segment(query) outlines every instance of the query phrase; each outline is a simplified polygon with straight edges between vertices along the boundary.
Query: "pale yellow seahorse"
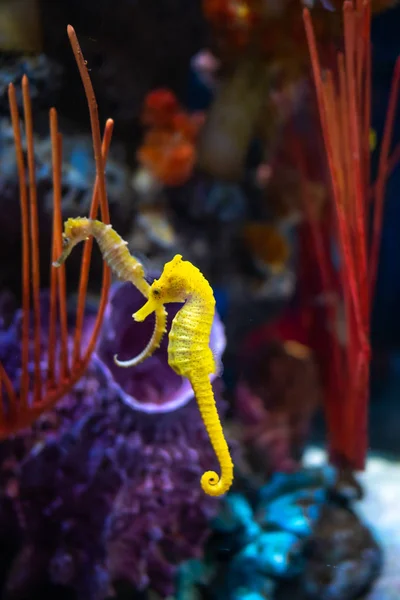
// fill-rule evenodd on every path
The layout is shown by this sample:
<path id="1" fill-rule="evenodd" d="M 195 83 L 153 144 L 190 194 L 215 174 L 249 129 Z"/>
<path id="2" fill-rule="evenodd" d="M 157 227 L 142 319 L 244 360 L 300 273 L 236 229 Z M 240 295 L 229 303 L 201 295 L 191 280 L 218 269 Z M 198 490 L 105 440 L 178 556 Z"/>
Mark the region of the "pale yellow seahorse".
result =
<path id="1" fill-rule="evenodd" d="M 58 268 L 68 257 L 74 246 L 92 236 L 96 239 L 104 259 L 120 280 L 130 282 L 142 293 L 145 298 L 149 298 L 150 285 L 146 280 L 143 265 L 128 252 L 127 244 L 110 225 L 106 225 L 100 221 L 80 217 L 68 219 L 64 224 L 63 243 L 63 251 L 58 260 L 52 264 Z M 148 344 L 140 354 L 129 360 L 121 361 L 114 355 L 114 360 L 117 365 L 123 367 L 129 367 L 137 365 L 151 355 L 159 346 L 166 328 L 166 311 L 163 306 L 159 306 L 156 311 L 156 320 L 153 334 Z"/>

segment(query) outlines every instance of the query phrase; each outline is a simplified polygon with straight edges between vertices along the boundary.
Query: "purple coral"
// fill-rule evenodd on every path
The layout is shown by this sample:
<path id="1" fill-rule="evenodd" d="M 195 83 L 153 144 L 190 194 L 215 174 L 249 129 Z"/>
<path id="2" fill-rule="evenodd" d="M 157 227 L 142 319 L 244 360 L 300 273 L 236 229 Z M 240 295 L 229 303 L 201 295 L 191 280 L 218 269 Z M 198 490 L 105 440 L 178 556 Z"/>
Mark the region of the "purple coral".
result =
<path id="1" fill-rule="evenodd" d="M 141 326 L 134 323 L 131 316 L 144 300 L 131 285 L 117 285 L 113 291 L 108 312 L 108 321 L 101 338 L 97 354 L 86 374 L 71 393 L 64 397 L 54 410 L 40 418 L 33 428 L 0 445 L 1 492 L 12 503 L 20 528 L 10 539 L 21 539 L 18 549 L 13 548 L 13 563 L 6 578 L 4 598 L 37 598 L 44 584 L 54 584 L 73 588 L 80 598 L 99 600 L 109 597 L 114 583 L 123 580 L 139 590 L 150 586 L 164 596 L 173 592 L 174 575 L 180 562 L 199 555 L 208 532 L 208 522 L 218 509 L 218 501 L 203 494 L 199 479 L 205 470 L 217 468 L 216 460 L 195 403 L 185 382 L 175 375 L 166 364 L 166 340 L 150 362 L 151 368 L 124 370 L 122 381 L 113 378 L 112 354 L 116 351 L 132 353 L 146 345 L 151 324 Z M 225 345 L 222 325 L 216 317 L 214 347 L 218 359 Z M 219 385 L 217 380 L 214 384 L 217 400 Z M 149 410 L 149 398 L 153 404 L 153 415 Z M 154 405 L 163 409 L 154 415 Z M 0 528 L 6 525 L 1 516 L 0 510 Z"/>

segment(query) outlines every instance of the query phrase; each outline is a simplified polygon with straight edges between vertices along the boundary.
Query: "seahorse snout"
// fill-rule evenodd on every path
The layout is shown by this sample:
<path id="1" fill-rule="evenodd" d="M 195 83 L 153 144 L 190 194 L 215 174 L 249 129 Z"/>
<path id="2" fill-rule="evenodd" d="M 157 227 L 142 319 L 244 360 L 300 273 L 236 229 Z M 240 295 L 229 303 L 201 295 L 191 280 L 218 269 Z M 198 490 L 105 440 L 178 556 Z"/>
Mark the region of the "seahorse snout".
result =
<path id="1" fill-rule="evenodd" d="M 135 313 L 132 316 L 135 321 L 140 322 L 144 321 L 148 316 L 158 308 L 157 305 L 151 297 L 144 305 L 144 306 Z"/>

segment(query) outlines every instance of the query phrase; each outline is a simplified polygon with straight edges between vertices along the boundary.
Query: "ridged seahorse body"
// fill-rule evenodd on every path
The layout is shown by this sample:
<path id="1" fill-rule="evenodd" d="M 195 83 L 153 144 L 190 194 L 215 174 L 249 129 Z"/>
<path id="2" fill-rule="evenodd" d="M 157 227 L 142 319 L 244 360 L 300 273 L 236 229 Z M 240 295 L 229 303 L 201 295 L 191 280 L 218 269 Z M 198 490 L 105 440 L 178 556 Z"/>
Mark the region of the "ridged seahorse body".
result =
<path id="1" fill-rule="evenodd" d="M 76 245 L 92 236 L 96 239 L 103 257 L 117 277 L 123 281 L 130 282 L 142 293 L 145 298 L 149 298 L 150 285 L 146 280 L 143 265 L 131 255 L 127 247 L 127 242 L 122 239 L 112 227 L 101 222 L 101 221 L 78 217 L 68 219 L 65 223 L 63 237 L 63 251 L 58 260 L 52 264 L 58 268 L 67 258 Z M 166 329 L 166 309 L 161 305 L 156 311 L 156 320 L 153 334 L 147 346 L 138 356 L 126 361 L 119 361 L 115 355 L 114 360 L 118 366 L 125 367 L 135 366 L 150 356 L 159 346 Z"/>
<path id="2" fill-rule="evenodd" d="M 173 260 L 166 264 L 160 278 L 151 285 L 148 302 L 133 316 L 136 321 L 142 321 L 150 314 L 164 304 L 172 302 L 184 302 L 183 306 L 178 312 L 173 320 L 169 336 L 168 357 L 169 363 L 176 373 L 189 379 L 197 401 L 201 415 L 219 462 L 221 470 L 221 476 L 212 471 L 205 472 L 201 479 L 201 486 L 206 493 L 213 496 L 218 496 L 228 491 L 233 481 L 233 464 L 217 411 L 212 387 L 209 375 L 216 372 L 216 364 L 209 343 L 215 310 L 215 301 L 211 287 L 199 270 L 192 263 L 182 260 L 182 255 L 176 255 Z"/>

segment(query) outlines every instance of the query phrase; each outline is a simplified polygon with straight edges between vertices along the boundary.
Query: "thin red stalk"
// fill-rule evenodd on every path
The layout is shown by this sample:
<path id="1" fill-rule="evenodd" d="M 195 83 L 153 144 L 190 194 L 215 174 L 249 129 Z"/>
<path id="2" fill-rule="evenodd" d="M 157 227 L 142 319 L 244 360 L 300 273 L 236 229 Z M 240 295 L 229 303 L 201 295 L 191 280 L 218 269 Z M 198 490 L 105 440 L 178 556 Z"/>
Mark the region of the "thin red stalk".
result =
<path id="1" fill-rule="evenodd" d="M 23 237 L 23 324 L 22 354 L 23 356 L 21 390 L 30 384 L 26 379 L 29 365 L 30 267 L 32 267 L 33 279 L 35 342 L 35 364 L 37 364 L 38 330 L 40 347 L 40 330 L 36 325 L 41 321 L 37 317 L 37 303 L 40 280 L 38 254 L 38 239 L 37 206 L 34 165 L 32 113 L 29 93 L 28 80 L 23 78 L 23 91 L 28 151 L 28 160 L 30 191 L 29 203 L 25 179 L 25 169 L 19 125 L 19 117 L 14 88 L 9 86 L 10 108 L 14 132 L 20 190 L 21 213 Z M 62 377 L 56 386 L 55 377 L 56 368 L 53 350 L 49 351 L 49 365 L 46 394 L 43 398 L 35 394 L 33 403 L 28 407 L 26 393 L 23 397 L 27 410 L 19 410 L 17 397 L 10 379 L 0 362 L 0 437 L 5 437 L 22 428 L 29 426 L 45 410 L 51 409 L 58 400 L 73 387 L 87 369 L 103 320 L 111 278 L 109 267 L 103 269 L 103 280 L 100 303 L 95 325 L 83 359 L 66 378 Z M 89 76 L 73 29 L 69 26 L 69 34 L 84 85 L 88 101 L 92 127 L 96 164 L 96 172 L 98 193 L 94 193 L 92 200 L 91 214 L 96 213 L 99 198 L 103 223 L 109 223 L 109 212 L 105 189 L 104 162 L 110 142 L 113 125 L 111 120 L 107 121 L 103 148 L 101 147 L 100 132 L 97 115 L 97 107 Z M 54 109 L 50 114 L 53 160 L 54 204 L 54 213 L 52 255 L 54 259 L 61 252 L 61 175 L 62 153 L 61 135 L 58 133 L 56 113 Z M 51 277 L 51 293 L 49 330 L 50 342 L 56 337 L 56 329 L 57 289 L 60 303 L 61 336 L 64 340 L 62 354 L 67 357 L 67 313 L 65 287 L 65 276 L 63 282 L 62 269 L 59 269 L 56 275 Z M 7 395 L 8 415 L 3 419 L 5 406 L 3 388 Z M 40 392 L 42 380 L 37 378 L 35 372 L 35 384 L 39 382 Z M 31 240 L 32 257 L 30 257 L 29 236 Z"/>
<path id="2" fill-rule="evenodd" d="M 397 143 L 388 160 L 387 163 L 386 182 L 388 177 L 392 174 L 394 168 L 398 166 L 400 159 L 400 143 Z M 369 199 L 373 201 L 376 197 L 377 181 L 375 181 L 371 186 L 369 190 Z"/>
<path id="3" fill-rule="evenodd" d="M 354 223 L 356 219 L 355 205 L 351 193 L 353 188 L 352 171 L 352 160 L 351 151 L 348 141 L 348 136 L 350 129 L 350 122 L 347 103 L 348 90 L 345 72 L 345 61 L 343 53 L 339 53 L 337 62 L 339 78 L 339 89 L 337 101 L 338 121 L 340 124 L 337 131 L 340 142 L 339 159 L 344 179 L 344 187 L 342 191 L 342 203 L 344 210 L 346 223 Z M 345 301 L 345 317 L 347 325 L 347 332 L 348 336 L 347 345 L 347 373 L 352 372 L 357 350 L 357 336 L 353 335 L 357 327 L 357 314 L 355 311 L 355 305 L 354 296 L 358 297 L 357 292 L 350 293 L 350 289 L 348 284 L 349 272 L 353 273 L 351 278 L 356 279 L 356 265 L 352 259 L 351 271 L 348 265 L 341 265 L 341 270 L 342 288 Z M 354 244 L 354 233 L 352 238 L 352 228 L 347 226 L 345 235 L 349 245 Z M 361 320 L 359 323 L 361 327 Z"/>
<path id="4" fill-rule="evenodd" d="M 341 79 L 345 79 L 347 94 L 342 90 L 348 104 L 348 129 L 343 129 L 341 133 L 343 141 L 349 138 L 351 149 L 351 162 L 347 166 L 348 187 L 345 191 L 347 218 L 347 234 L 350 238 L 351 250 L 354 261 L 354 272 L 347 272 L 348 278 L 356 284 L 356 295 L 352 295 L 353 302 L 347 318 L 349 357 L 348 395 L 343 414 L 344 430 L 340 454 L 345 455 L 347 460 L 355 466 L 359 463 L 358 453 L 354 453 L 354 437 L 357 409 L 360 409 L 359 420 L 366 417 L 366 394 L 368 388 L 364 389 L 360 377 L 365 365 L 360 365 L 360 356 L 364 355 L 363 348 L 368 345 L 367 335 L 369 319 L 369 303 L 367 284 L 366 223 L 365 200 L 366 192 L 361 153 L 361 127 L 359 106 L 362 106 L 362 86 L 356 87 L 356 83 L 360 84 L 363 71 L 360 52 L 363 48 L 354 39 L 361 39 L 356 30 L 356 20 L 359 26 L 360 14 L 354 13 L 350 3 L 345 3 L 344 8 L 345 36 L 345 69 Z M 356 79 L 355 65 L 359 64 L 360 80 Z M 358 429 L 357 444 L 362 438 Z M 365 453 L 364 441 L 360 452 Z"/>
<path id="5" fill-rule="evenodd" d="M 400 143 L 397 143 L 393 151 L 388 160 L 387 171 L 387 176 L 388 176 L 392 173 L 393 169 L 397 166 L 400 160 Z M 371 196 L 375 193 L 376 188 L 376 184 L 372 187 L 371 192 Z"/>
<path id="6" fill-rule="evenodd" d="M 61 254 L 62 216 L 61 200 L 62 200 L 61 188 L 62 154 L 62 139 L 58 129 L 57 111 L 53 107 L 50 111 L 50 129 L 52 152 L 53 190 L 54 234 L 55 249 L 58 255 Z M 65 265 L 62 265 L 58 274 L 58 292 L 60 327 L 60 349 L 61 377 L 65 379 L 69 376 L 68 353 L 68 334 L 67 311 L 66 286 Z"/>
<path id="7" fill-rule="evenodd" d="M 69 24 L 67 30 L 72 49 L 75 57 L 85 91 L 89 109 L 95 160 L 96 166 L 96 173 L 98 180 L 100 199 L 100 205 L 102 213 L 102 219 L 104 223 L 109 223 L 109 212 L 107 200 L 104 167 L 104 163 L 102 155 L 102 145 L 98 114 L 98 109 L 93 87 L 90 79 L 86 65 L 74 28 Z"/>
<path id="8" fill-rule="evenodd" d="M 400 56 L 396 61 L 391 87 L 380 153 L 377 179 L 374 192 L 375 199 L 374 206 L 372 239 L 370 255 L 370 277 L 369 284 L 371 298 L 375 287 L 377 275 L 379 252 L 383 217 L 383 213 L 385 190 L 389 169 L 389 156 L 395 117 L 399 97 L 400 83 Z"/>
<path id="9" fill-rule="evenodd" d="M 78 67 L 83 85 L 85 90 L 90 116 L 94 152 L 96 167 L 96 176 L 98 184 L 102 222 L 109 224 L 110 220 L 107 199 L 103 156 L 97 105 L 94 92 L 83 55 L 75 32 L 72 26 L 69 24 L 67 30 L 71 45 Z M 109 267 L 104 264 L 100 303 L 95 325 L 84 356 L 83 363 L 88 363 L 95 346 L 102 322 L 108 299 L 108 293 L 111 283 L 111 275 Z M 92 200 L 95 201 L 95 195 Z"/>
<path id="10" fill-rule="evenodd" d="M 357 103 L 356 76 L 354 69 L 355 41 L 354 23 L 356 16 L 353 10 L 352 2 L 346 1 L 343 6 L 345 45 L 345 58 L 350 124 L 350 142 L 352 154 L 352 165 L 351 174 L 353 182 L 355 214 L 356 220 L 354 224 L 356 262 L 358 275 L 355 273 L 355 281 L 358 286 L 358 297 L 355 309 L 357 313 L 356 318 L 362 320 L 362 324 L 359 330 L 360 334 L 366 329 L 369 316 L 367 291 L 368 287 L 367 278 L 367 251 L 366 218 L 364 206 L 365 196 L 361 161 L 359 113 Z"/>
<path id="11" fill-rule="evenodd" d="M 49 323 L 49 334 L 48 338 L 49 342 L 48 357 L 47 384 L 48 389 L 54 388 L 56 384 L 55 358 L 56 354 L 56 346 L 57 336 L 56 332 L 57 316 L 57 299 L 58 277 L 57 270 L 52 267 L 52 263 L 57 259 L 56 247 L 54 234 L 55 226 L 54 211 L 53 214 L 53 220 L 52 231 L 53 229 L 50 269 L 50 300 Z"/>
<path id="12" fill-rule="evenodd" d="M 365 85 L 364 89 L 362 106 L 364 110 L 363 115 L 362 131 L 364 132 L 363 146 L 364 150 L 364 163 L 365 167 L 364 176 L 364 180 L 365 190 L 367 190 L 369 185 L 371 175 L 370 172 L 370 155 L 371 157 L 370 142 L 371 112 L 371 96 L 372 84 L 371 79 L 372 75 L 371 54 L 371 47 L 370 43 L 371 35 L 371 3 L 366 1 L 363 5 L 363 30 L 365 54 L 365 70 L 364 79 Z M 365 196 L 365 205 L 366 215 L 369 214 L 368 200 Z"/>
<path id="13" fill-rule="evenodd" d="M 34 354 L 34 402 L 40 401 L 42 392 L 42 380 L 40 364 L 41 358 L 41 325 L 40 302 L 40 268 L 39 245 L 39 229 L 36 186 L 33 130 L 32 111 L 28 78 L 25 74 L 22 79 L 22 86 L 26 140 L 27 146 L 27 157 L 29 180 L 30 231 L 31 247 L 31 260 L 33 300 Z"/>
<path id="14" fill-rule="evenodd" d="M 14 139 L 18 174 L 21 218 L 22 240 L 22 263 L 21 267 L 22 277 L 22 324 L 21 357 L 22 362 L 21 369 L 20 399 L 22 410 L 26 410 L 28 404 L 29 382 L 29 374 L 28 370 L 29 360 L 30 322 L 30 257 L 29 234 L 29 220 L 28 197 L 25 179 L 25 168 L 19 119 L 19 114 L 14 85 L 10 84 L 8 88 L 8 94 L 10 110 Z"/>
<path id="15" fill-rule="evenodd" d="M 327 155 L 328 164 L 331 177 L 333 194 L 337 201 L 335 206 L 337 207 L 336 216 L 340 231 L 343 238 L 343 218 L 340 207 L 340 189 L 337 170 L 333 157 L 333 150 L 329 133 L 329 120 L 327 116 L 327 107 L 324 95 L 324 88 L 321 77 L 321 68 L 318 55 L 315 36 L 311 20 L 311 16 L 309 11 L 306 7 L 303 11 L 303 15 L 306 34 L 310 55 L 314 81 L 316 90 L 317 100 L 324 143 Z M 328 426 L 331 436 L 330 445 L 332 454 L 337 446 L 340 448 L 340 438 L 341 436 L 339 428 L 336 428 L 337 419 L 328 422 Z M 348 262 L 348 251 L 345 251 L 343 258 L 343 262 Z M 326 400 L 330 403 L 330 392 Z M 346 299 L 347 305 L 350 304 Z M 343 371 L 341 376 L 343 379 Z M 332 391 L 328 389 L 328 392 Z"/>
<path id="16" fill-rule="evenodd" d="M 340 173 L 340 160 L 334 160 L 338 156 L 332 140 L 337 137 L 337 124 L 334 120 L 334 100 L 331 96 L 331 92 L 322 82 L 320 73 L 321 73 L 315 38 L 308 9 L 304 9 L 304 19 L 314 76 L 321 122 L 331 177 L 337 215 L 339 232 L 343 251 L 343 258 L 347 280 L 345 289 L 349 286 L 356 313 L 356 317 L 360 327 L 363 331 L 362 311 L 358 293 L 357 272 L 352 253 L 352 244 L 349 233 L 345 211 L 345 198 L 340 184 L 343 178 Z M 359 134 L 356 128 L 355 135 Z M 360 211 L 356 210 L 358 216 Z M 328 127 L 330 122 L 332 126 Z"/>
<path id="17" fill-rule="evenodd" d="M 344 57 L 343 53 L 339 53 L 337 59 L 338 81 L 338 116 L 340 121 L 340 125 L 338 134 L 341 141 L 341 159 L 343 166 L 343 175 L 345 179 L 345 189 L 348 190 L 351 185 L 351 150 L 347 139 L 343 137 L 343 133 L 349 131 L 350 125 L 348 117 L 347 94 L 347 83 L 345 74 Z M 346 206 L 347 210 L 350 207 Z"/>
<path id="18" fill-rule="evenodd" d="M 86 297 L 91 257 L 93 242 L 91 237 L 85 244 L 82 260 L 77 307 L 76 326 L 75 330 L 73 352 L 73 365 L 78 364 L 81 358 L 81 343 Z M 102 153 L 104 164 L 106 164 L 109 149 L 113 131 L 113 122 L 110 118 L 106 123 L 102 145 Z M 92 202 L 89 215 L 89 219 L 96 219 L 99 205 L 99 181 L 97 175 L 96 178 Z"/>
<path id="19" fill-rule="evenodd" d="M 354 468 L 363 468 L 367 446 L 370 345 L 369 337 L 370 317 L 370 298 L 368 280 L 368 254 L 367 250 L 368 214 L 368 181 L 370 169 L 370 154 L 369 150 L 371 79 L 369 42 L 370 38 L 370 7 L 360 6 L 355 13 L 350 3 L 345 5 L 345 35 L 354 36 L 364 44 L 354 48 L 354 39 L 349 42 L 362 64 L 361 73 L 364 80 L 358 80 L 358 104 L 352 100 L 350 87 L 349 102 L 351 124 L 350 135 L 358 133 L 358 137 L 354 138 L 360 152 L 359 156 L 353 154 L 351 174 L 353 180 L 351 188 L 354 194 L 355 216 L 353 223 L 353 249 L 356 260 L 357 270 L 360 275 L 358 282 L 361 313 L 363 323 L 361 328 L 353 319 L 349 324 L 349 337 L 354 340 L 354 354 L 352 360 L 352 376 L 349 380 L 349 393 L 344 419 L 346 425 L 345 444 L 348 459 Z M 346 12 L 348 20 L 358 19 L 358 27 L 356 31 L 349 32 L 346 28 Z M 351 64 L 348 60 L 346 64 L 346 72 L 349 82 L 355 82 L 351 71 Z"/>
<path id="20" fill-rule="evenodd" d="M 84 87 L 88 103 L 91 124 L 96 167 L 96 176 L 98 183 L 101 215 L 103 223 L 109 223 L 109 212 L 105 186 L 104 163 L 102 153 L 102 147 L 96 100 L 86 65 L 74 29 L 68 25 L 68 34 Z M 80 362 L 80 366 L 74 364 L 74 369 L 69 378 L 60 388 L 49 394 L 42 406 L 35 407 L 33 419 L 37 417 L 42 411 L 51 408 L 59 398 L 67 392 L 80 378 L 87 368 L 100 331 L 108 298 L 108 293 L 111 282 L 111 276 L 110 269 L 104 264 L 100 303 L 95 323 L 84 358 Z M 112 120 L 107 120 L 105 136 L 111 137 L 113 124 Z M 94 193 L 92 200 L 92 205 L 97 201 Z"/>
<path id="21" fill-rule="evenodd" d="M 318 56 L 316 41 L 309 10 L 306 7 L 303 11 L 303 16 L 310 55 L 316 90 L 318 106 L 322 130 L 329 168 L 336 208 L 338 206 L 337 216 L 339 227 L 344 243 L 343 261 L 353 274 L 350 245 L 346 235 L 346 221 L 343 210 L 340 206 L 340 189 L 339 174 L 334 159 L 334 150 L 332 147 L 329 126 L 329 120 L 327 116 L 327 106 L 323 83 L 321 77 L 321 68 Z M 349 283 L 352 296 L 355 302 L 357 301 L 357 292 L 354 278 L 350 277 Z"/>
<path id="22" fill-rule="evenodd" d="M 108 300 L 107 294 L 102 294 L 100 298 L 99 306 L 98 311 L 98 315 L 101 315 L 101 319 L 98 317 L 93 328 L 85 353 L 82 360 L 86 368 L 89 363 L 92 354 L 95 348 L 102 324 L 102 319 L 106 309 Z M 111 274 L 109 269 L 105 270 L 104 268 L 103 274 L 102 287 L 102 291 L 104 287 L 108 291 L 111 282 Z"/>
<path id="23" fill-rule="evenodd" d="M 357 431 L 359 435 L 351 437 L 353 447 L 351 454 L 354 458 L 354 463 L 357 468 L 362 469 L 365 465 L 365 457 L 367 448 L 368 434 L 368 411 L 369 389 L 369 369 L 371 357 L 371 351 L 369 346 L 362 349 L 359 356 L 359 362 L 357 366 L 357 376 L 358 388 L 352 413 L 353 423 L 353 431 Z M 359 444 L 359 440 L 363 440 L 363 444 Z"/>
<path id="24" fill-rule="evenodd" d="M 8 396 L 9 403 L 8 412 L 8 416 L 7 421 L 13 423 L 16 419 L 18 415 L 18 400 L 11 381 L 6 372 L 3 366 L 0 361 L 0 377 L 4 384 L 5 390 Z M 27 414 L 26 410 L 23 414 Z"/>
<path id="25" fill-rule="evenodd" d="M 326 130 L 327 132 L 326 123 L 326 118 L 323 94 L 323 89 L 321 77 L 321 68 L 317 50 L 317 46 L 309 9 L 305 8 L 303 10 L 303 15 L 305 30 L 309 48 L 311 63 L 314 79 L 321 125 L 325 146 L 329 145 L 329 139 L 327 139 Z"/>
<path id="26" fill-rule="evenodd" d="M 336 93 L 332 75 L 328 73 L 325 84 L 322 82 L 316 42 L 309 11 L 304 9 L 304 19 L 318 101 L 318 105 L 332 185 L 337 221 L 337 231 L 342 252 L 341 277 L 346 309 L 346 318 L 348 339 L 346 372 L 342 373 L 345 396 L 344 401 L 338 409 L 342 419 L 340 430 L 334 431 L 336 425 L 328 426 L 332 432 L 331 449 L 334 457 L 343 458 L 353 466 L 362 466 L 366 448 L 365 430 L 367 410 L 368 388 L 370 298 L 368 292 L 367 265 L 367 177 L 369 173 L 369 155 L 365 154 L 363 144 L 367 137 L 364 127 L 370 112 L 370 104 L 364 102 L 364 96 L 370 92 L 370 76 L 367 70 L 370 66 L 369 49 L 369 8 L 363 7 L 361 0 L 356 11 L 351 2 L 344 2 L 344 21 L 345 55 L 338 58 L 339 86 Z M 362 434 L 357 426 L 357 418 L 361 421 Z"/>
<path id="27" fill-rule="evenodd" d="M 344 187 L 345 181 L 340 163 L 340 150 L 338 142 L 334 143 L 335 137 L 338 137 L 338 128 L 339 124 L 337 114 L 337 110 L 335 116 L 335 99 L 332 97 L 333 91 L 330 86 L 325 86 L 325 101 L 327 118 L 327 122 L 332 124 L 326 133 L 327 137 L 330 141 L 329 146 L 329 150 L 331 158 L 331 163 L 334 167 L 334 176 L 332 176 L 332 183 L 339 239 L 342 251 L 341 278 L 345 304 L 346 317 L 351 321 L 353 312 L 353 306 L 357 308 L 358 298 L 358 292 L 356 282 L 356 269 L 352 253 L 352 245 L 347 222 L 348 200 Z M 352 348 L 349 344 L 348 351 L 348 357 L 347 368 L 351 370 L 352 354 Z M 356 311 L 356 316 L 360 327 L 362 326 L 360 315 L 360 310 Z"/>
<path id="28" fill-rule="evenodd" d="M 312 238 L 312 242 L 317 258 L 317 263 L 321 276 L 323 289 L 327 295 L 333 290 L 333 283 L 330 276 L 328 258 L 323 242 L 320 229 L 316 218 L 313 214 L 306 194 L 304 176 L 304 163 L 300 162 L 301 186 L 301 193 L 304 208 L 310 228 Z M 335 375 L 332 382 L 335 384 L 334 405 L 330 398 L 326 397 L 326 406 L 327 420 L 328 424 L 336 424 L 337 416 L 335 409 L 338 402 L 341 396 L 341 376 L 343 369 L 341 351 L 338 339 L 335 334 L 335 330 L 337 325 L 337 313 L 336 306 L 327 297 L 327 304 L 326 309 L 328 322 L 330 326 L 332 333 L 331 339 L 332 343 L 332 349 L 333 371 Z"/>
<path id="29" fill-rule="evenodd" d="M 56 355 L 57 333 L 57 323 L 58 285 L 58 276 L 59 270 L 53 268 L 52 263 L 58 258 L 58 242 L 56 233 L 57 229 L 57 224 L 56 211 L 53 210 L 52 237 L 52 246 L 50 266 L 50 303 L 49 326 L 49 338 L 48 361 L 48 375 L 47 379 L 48 389 L 55 388 L 57 384 L 56 375 Z M 54 160 L 53 162 L 53 207 L 54 205 L 55 186 L 54 181 Z"/>
<path id="30" fill-rule="evenodd" d="M 3 387 L 3 383 L 1 373 L 0 374 L 0 423 L 3 423 L 4 421 L 4 406 Z"/>
<path id="31" fill-rule="evenodd" d="M 68 321 L 67 298 L 66 271 L 63 264 L 58 275 L 58 281 L 59 313 L 61 337 L 60 352 L 60 362 L 62 375 L 67 379 L 70 373 L 70 368 L 68 362 L 69 353 L 68 346 Z M 55 197 L 54 209 L 58 215 L 57 222 L 57 234 L 56 238 L 57 254 L 60 255 L 62 250 L 62 229 L 63 225 L 62 218 L 61 195 Z M 57 150 L 59 157 L 59 164 L 58 177 L 60 181 L 60 189 L 61 191 L 62 161 L 62 135 L 58 132 L 57 139 Z M 60 204 L 57 206 L 57 201 Z"/>
<path id="32" fill-rule="evenodd" d="M 336 407 L 343 397 L 343 359 L 339 340 L 335 333 L 337 325 L 337 305 L 330 299 L 336 283 L 333 276 L 333 272 L 330 266 L 329 254 L 324 243 L 319 221 L 312 206 L 306 189 L 307 169 L 302 148 L 294 135 L 291 148 L 294 162 L 297 166 L 300 176 L 300 193 L 303 207 L 311 235 L 311 244 L 316 256 L 322 284 L 322 289 L 326 296 L 325 312 L 331 332 L 332 368 L 326 372 L 325 389 L 325 410 L 327 422 L 330 428 L 330 434 L 337 432 L 341 425 L 338 419 L 339 412 Z"/>

